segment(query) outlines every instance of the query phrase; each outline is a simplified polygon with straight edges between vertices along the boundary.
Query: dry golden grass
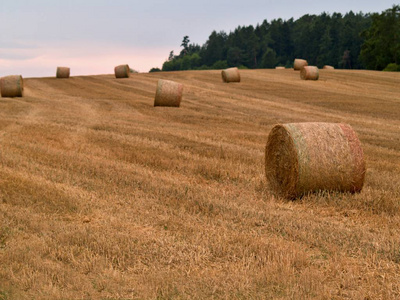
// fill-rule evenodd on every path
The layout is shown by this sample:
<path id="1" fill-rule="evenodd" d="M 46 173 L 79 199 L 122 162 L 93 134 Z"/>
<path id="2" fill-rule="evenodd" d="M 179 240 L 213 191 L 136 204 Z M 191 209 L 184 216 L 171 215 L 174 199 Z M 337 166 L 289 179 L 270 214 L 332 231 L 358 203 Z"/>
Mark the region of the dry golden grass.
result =
<path id="1" fill-rule="evenodd" d="M 294 70 L 241 70 L 241 84 L 223 84 L 220 71 L 209 71 L 138 74 L 119 80 L 112 75 L 73 77 L 66 81 L 53 78 L 29 78 L 25 80 L 25 98 L 0 98 L 0 299 L 315 299 L 399 299 L 400 292 L 400 74 L 363 71 L 320 70 L 320 81 L 302 81 Z M 264 172 L 264 150 L 269 131 L 275 124 L 305 121 L 349 123 L 357 133 L 362 143 L 367 163 L 366 185 L 360 194 L 321 193 L 309 195 L 293 202 L 274 197 L 267 185 Z M 152 107 L 158 78 L 184 83 L 185 88 L 181 108 Z"/>

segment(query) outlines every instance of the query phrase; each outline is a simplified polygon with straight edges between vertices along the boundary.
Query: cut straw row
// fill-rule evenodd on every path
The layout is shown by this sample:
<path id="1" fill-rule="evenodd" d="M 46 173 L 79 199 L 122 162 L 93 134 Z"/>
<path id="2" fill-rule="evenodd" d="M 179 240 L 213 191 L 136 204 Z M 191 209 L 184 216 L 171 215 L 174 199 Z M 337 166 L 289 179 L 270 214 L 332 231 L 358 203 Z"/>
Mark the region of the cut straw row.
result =
<path id="1" fill-rule="evenodd" d="M 271 189 L 278 195 L 288 198 L 297 198 L 309 193 L 324 190 L 355 193 L 360 192 L 363 186 L 366 169 L 364 157 L 360 141 L 351 126 L 347 124 L 325 123 L 296 123 L 277 125 L 270 132 L 265 150 L 265 173 Z M 179 107 L 182 99 L 183 85 L 174 81 L 159 79 L 157 85 L 154 106 L 162 106 Z M 24 88 L 22 76 L 17 75 L 1 77 L 1 97 L 22 97 Z M 318 80 L 319 75 L 318 68 L 308 65 L 306 60 L 296 59 L 294 63 L 294 70 L 300 70 L 300 77 L 305 80 Z M 223 83 L 240 82 L 241 78 L 238 68 L 228 68 L 221 72 Z M 120 65 L 115 68 L 115 78 L 129 78 L 130 70 L 128 65 Z M 57 67 L 56 78 L 68 78 L 70 74 L 70 69 L 66 67 Z"/>

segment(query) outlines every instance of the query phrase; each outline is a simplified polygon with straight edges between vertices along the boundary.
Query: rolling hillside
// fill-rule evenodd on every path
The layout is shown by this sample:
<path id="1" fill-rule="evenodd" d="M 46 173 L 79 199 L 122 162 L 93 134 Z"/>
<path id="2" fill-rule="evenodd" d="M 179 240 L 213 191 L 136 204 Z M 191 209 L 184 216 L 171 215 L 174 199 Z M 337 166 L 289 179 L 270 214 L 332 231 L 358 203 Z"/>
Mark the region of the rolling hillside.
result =
<path id="1" fill-rule="evenodd" d="M 241 70 L 242 83 L 222 83 L 220 71 L 195 71 L 134 74 L 128 79 L 115 79 L 113 75 L 80 76 L 67 79 L 45 78 L 25 78 L 25 98 L 0 98 L 0 299 L 353 299 L 399 299 L 400 292 L 400 73 L 366 71 L 320 70 L 320 81 L 303 81 L 294 70 Z M 343 122 L 351 125 L 361 139 L 367 163 L 366 181 L 361 194 L 320 193 L 290 201 L 273 196 L 265 179 L 264 150 L 268 133 L 275 124 L 308 121 Z M 185 85 L 180 108 L 152 107 L 158 78 L 173 80 Z"/>

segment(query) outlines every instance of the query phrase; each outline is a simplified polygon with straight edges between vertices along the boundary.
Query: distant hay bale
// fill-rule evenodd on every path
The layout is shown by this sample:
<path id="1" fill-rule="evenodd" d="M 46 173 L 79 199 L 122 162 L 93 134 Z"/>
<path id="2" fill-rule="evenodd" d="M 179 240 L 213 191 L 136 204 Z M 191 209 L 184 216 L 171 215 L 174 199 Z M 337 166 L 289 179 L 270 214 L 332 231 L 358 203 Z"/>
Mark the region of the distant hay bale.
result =
<path id="1" fill-rule="evenodd" d="M 360 141 L 350 125 L 337 123 L 292 123 L 290 124 L 276 125 L 270 132 L 266 146 L 265 155 L 265 166 L 266 176 L 273 190 L 281 196 L 292 199 L 308 193 L 323 190 L 347 192 L 360 192 L 363 186 L 366 167 Z"/>
<path id="2" fill-rule="evenodd" d="M 125 64 L 127 65 L 122 65 L 116 66 L 114 70 L 115 72 L 115 77 L 118 78 L 128 78 L 130 75 L 130 70 L 129 65 Z"/>
<path id="3" fill-rule="evenodd" d="M 11 76 L 6 76 L 1 78 L 1 96 L 4 97 L 22 97 L 24 88 L 23 85 L 23 79 L 21 75 L 9 75 Z"/>
<path id="4" fill-rule="evenodd" d="M 154 106 L 160 106 L 179 107 L 181 102 L 183 89 L 183 85 L 179 83 L 173 81 L 165 80 L 160 79 L 158 82 L 156 92 L 154 104 Z"/>
<path id="5" fill-rule="evenodd" d="M 240 74 L 238 68 L 234 67 L 235 68 L 229 68 L 224 70 L 223 69 L 221 73 L 223 81 L 227 83 L 232 82 L 240 82 L 241 78 L 240 79 Z"/>
<path id="6" fill-rule="evenodd" d="M 70 68 L 66 67 L 57 67 L 56 76 L 56 78 L 69 78 L 70 76 Z"/>
<path id="7" fill-rule="evenodd" d="M 301 69 L 300 74 L 300 78 L 304 80 L 318 80 L 319 78 L 319 69 L 315 66 L 305 66 Z"/>
<path id="8" fill-rule="evenodd" d="M 284 70 L 285 68 L 286 67 L 278 66 L 276 67 L 275 68 L 275 69 L 280 70 Z"/>
<path id="9" fill-rule="evenodd" d="M 334 67 L 329 65 L 325 65 L 324 64 L 323 69 L 327 69 L 330 70 L 334 69 Z"/>
<path id="10" fill-rule="evenodd" d="M 301 70 L 303 67 L 308 65 L 308 64 L 307 60 L 301 59 L 295 59 L 294 62 L 294 70 Z"/>

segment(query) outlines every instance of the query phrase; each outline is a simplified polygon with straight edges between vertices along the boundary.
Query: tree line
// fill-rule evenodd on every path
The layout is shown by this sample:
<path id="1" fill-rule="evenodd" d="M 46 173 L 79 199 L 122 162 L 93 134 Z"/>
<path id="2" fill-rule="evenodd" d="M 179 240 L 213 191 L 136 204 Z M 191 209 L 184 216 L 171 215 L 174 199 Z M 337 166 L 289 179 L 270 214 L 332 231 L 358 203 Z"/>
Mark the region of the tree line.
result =
<path id="1" fill-rule="evenodd" d="M 288 20 L 275 19 L 270 22 L 266 20 L 255 26 L 240 26 L 228 34 L 224 31 L 212 32 L 205 44 L 201 45 L 190 43 L 189 36 L 185 36 L 182 41 L 180 53 L 176 55 L 171 51 L 168 60 L 163 63 L 162 71 L 213 69 L 222 69 L 232 67 L 255 69 L 256 68 L 273 68 L 277 66 L 293 67 L 294 58 L 304 58 L 311 64 L 320 67 L 324 65 L 331 65 L 336 68 L 381 70 L 388 68 L 393 71 L 400 71 L 400 5 L 395 5 L 383 12 L 369 14 L 348 12 L 344 15 L 339 13 L 314 15 L 307 14 L 296 20 L 292 18 Z M 153 69 L 149 71 L 159 71 L 159 69 Z"/>

